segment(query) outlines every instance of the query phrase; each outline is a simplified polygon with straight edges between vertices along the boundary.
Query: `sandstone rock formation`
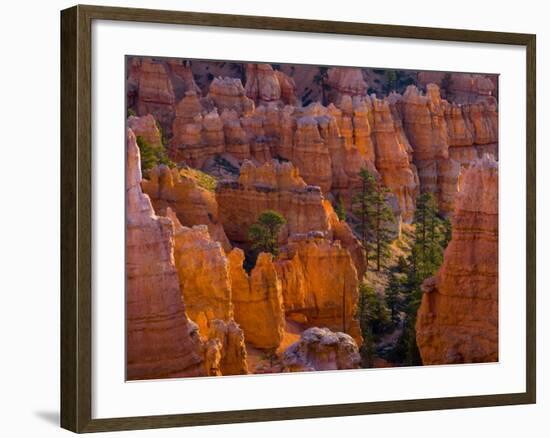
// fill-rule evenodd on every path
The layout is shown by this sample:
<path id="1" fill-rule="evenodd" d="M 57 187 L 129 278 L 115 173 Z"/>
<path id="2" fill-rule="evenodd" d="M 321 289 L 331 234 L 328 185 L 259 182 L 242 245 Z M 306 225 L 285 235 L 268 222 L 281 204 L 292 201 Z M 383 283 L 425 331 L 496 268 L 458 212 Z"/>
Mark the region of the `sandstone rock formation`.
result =
<path id="1" fill-rule="evenodd" d="M 172 255 L 174 241 L 172 220 L 156 216 L 148 197 L 142 193 L 140 186 L 141 174 L 139 163 L 140 159 L 135 136 L 131 129 L 127 132 L 127 153 L 126 198 L 127 202 L 126 229 L 126 265 L 127 293 L 126 298 L 127 352 L 127 376 L 128 380 L 141 379 L 205 375 L 201 343 L 196 325 L 187 319 L 184 303 L 181 298 L 177 273 Z"/>
<path id="2" fill-rule="evenodd" d="M 328 69 L 327 74 L 327 84 L 330 88 L 330 99 L 337 104 L 343 96 L 362 96 L 366 95 L 368 87 L 365 81 L 364 81 L 361 69 L 357 68 L 341 67 L 333 67 Z"/>
<path id="3" fill-rule="evenodd" d="M 328 231 L 329 226 L 328 219 L 322 204 L 323 196 L 318 187 L 307 185 L 300 176 L 297 169 L 289 162 L 281 163 L 273 160 L 257 167 L 250 161 L 245 161 L 240 170 L 240 175 L 238 181 L 220 181 L 216 190 L 216 197 L 219 207 L 219 217 L 230 240 L 244 243 L 248 241 L 247 233 L 249 228 L 258 218 L 261 213 L 266 210 L 275 210 L 282 214 L 287 221 L 282 237 L 283 242 L 288 234 L 305 233 L 312 231 Z"/>
<path id="4" fill-rule="evenodd" d="M 444 261 L 436 276 L 424 281 L 422 301 L 417 317 L 416 337 L 423 363 L 428 364 L 491 362 L 498 360 L 498 166 L 492 157 L 486 156 L 471 165 L 462 178 L 460 193 L 456 196 L 452 239 L 445 252 Z"/>
<path id="5" fill-rule="evenodd" d="M 246 83 L 245 87 L 246 95 L 258 104 L 266 104 L 270 102 L 275 102 L 283 104 L 297 105 L 297 101 L 295 93 L 296 86 L 293 80 L 283 72 L 274 70 L 270 64 L 247 64 L 246 71 Z"/>
<path id="6" fill-rule="evenodd" d="M 358 322 L 355 317 L 358 298 L 358 284 L 357 271 L 348 250 L 342 247 L 339 241 L 332 242 L 322 237 L 318 237 L 313 232 L 308 235 L 293 235 L 276 263 L 277 271 L 282 283 L 283 298 L 285 310 L 288 317 L 306 325 L 310 327 L 314 326 L 325 327 L 350 334 L 360 345 L 362 341 Z"/>
<path id="7" fill-rule="evenodd" d="M 127 121 L 127 127 L 132 130 L 136 137 L 142 137 L 150 146 L 161 148 L 163 147 L 162 139 L 162 135 L 158 127 L 154 118 L 150 113 L 142 117 L 130 116 Z"/>
<path id="8" fill-rule="evenodd" d="M 226 252 L 232 248 L 219 220 L 218 207 L 214 193 L 208 189 L 201 187 L 196 179 L 192 178 L 191 174 L 186 174 L 185 170 L 171 169 L 163 164 L 150 170 L 147 179 L 142 180 L 141 186 L 144 192 L 149 195 L 156 211 L 162 215 L 169 206 L 174 211 L 180 223 L 185 226 L 190 227 L 197 225 L 207 225 L 210 236 L 221 244 Z"/>
<path id="9" fill-rule="evenodd" d="M 457 163 L 466 168 L 474 160 L 488 152 L 496 156 L 498 151 L 498 119 L 496 101 L 480 101 L 474 104 L 452 104 L 441 98 L 437 85 L 428 83 L 426 95 L 422 95 L 415 86 L 409 86 L 402 98 L 397 100 L 403 119 L 406 132 L 414 151 L 414 161 L 418 169 L 422 190 L 437 192 L 441 211 L 447 214 L 452 214 L 460 167 Z"/>
<path id="10" fill-rule="evenodd" d="M 284 370 L 287 372 L 306 371 L 316 371 L 335 370 L 354 369 L 359 368 L 361 358 L 356 344 L 352 338 L 346 334 L 338 332 L 332 332 L 325 328 L 314 327 L 303 332 L 299 341 L 293 344 L 284 352 L 283 359 Z"/>
<path id="11" fill-rule="evenodd" d="M 173 224 L 175 243 L 173 253 L 183 300 L 187 302 L 187 311 L 191 319 L 197 323 L 199 332 L 204 342 L 203 353 L 205 357 L 205 367 L 209 375 L 247 374 L 248 370 L 246 360 L 247 355 L 243 331 L 234 321 L 229 264 L 224 252 L 219 243 L 211 239 L 206 226 L 183 227 L 172 210 L 167 207 L 166 214 Z"/>
<path id="12" fill-rule="evenodd" d="M 136 101 L 136 109 L 139 116 L 151 114 L 159 121 L 166 135 L 170 136 L 172 131 L 172 123 L 174 116 L 175 94 L 165 66 L 162 62 L 156 61 L 149 58 L 143 58 L 136 61 L 134 80 L 137 84 Z"/>
<path id="13" fill-rule="evenodd" d="M 418 84 L 423 87 L 430 83 L 435 83 L 444 90 L 446 99 L 458 104 L 468 104 L 482 102 L 486 102 L 491 103 L 495 101 L 495 83 L 490 76 L 479 74 L 433 72 L 424 71 L 418 73 Z"/>
<path id="14" fill-rule="evenodd" d="M 229 276 L 228 263 L 223 249 L 219 243 L 212 240 L 205 225 L 198 225 L 191 228 L 182 226 L 169 208 L 167 213 L 174 224 L 175 243 L 174 252 L 174 257 L 183 297 L 189 317 L 198 324 L 200 333 L 204 337 L 208 337 L 210 329 L 210 322 L 216 319 L 228 322 L 233 316 L 233 306 L 231 300 L 231 284 Z"/>
<path id="15" fill-rule="evenodd" d="M 221 320 L 213 320 L 210 325 L 209 339 L 210 355 L 214 356 L 209 367 L 210 375 L 237 375 L 248 374 L 247 355 L 243 331 L 235 321 L 231 320 L 227 323 Z"/>
<path id="16" fill-rule="evenodd" d="M 285 321 L 284 316 L 282 288 L 281 282 L 277 275 L 271 254 L 261 253 L 258 257 L 254 268 L 249 276 L 243 268 L 244 254 L 240 248 L 234 248 L 228 255 L 232 288 L 232 297 L 235 319 L 243 330 L 246 342 L 259 349 L 276 349 L 281 342 L 284 332 Z"/>
<path id="17" fill-rule="evenodd" d="M 210 85 L 208 97 L 213 100 L 219 111 L 223 111 L 225 109 L 231 109 L 236 111 L 240 114 L 252 111 L 254 108 L 254 102 L 248 98 L 240 79 L 227 77 L 220 77 L 214 79 Z"/>

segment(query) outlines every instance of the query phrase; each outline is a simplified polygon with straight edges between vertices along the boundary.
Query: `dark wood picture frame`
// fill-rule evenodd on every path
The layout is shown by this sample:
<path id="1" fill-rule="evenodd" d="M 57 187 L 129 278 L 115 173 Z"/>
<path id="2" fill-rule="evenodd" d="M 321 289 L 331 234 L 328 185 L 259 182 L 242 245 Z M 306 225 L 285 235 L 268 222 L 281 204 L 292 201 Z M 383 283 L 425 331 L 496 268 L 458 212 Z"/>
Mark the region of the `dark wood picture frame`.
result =
<path id="1" fill-rule="evenodd" d="M 61 11 L 61 426 L 75 432 L 90 432 L 265 421 L 448 409 L 536 403 L 536 397 L 536 244 L 535 240 L 536 196 L 536 148 L 536 35 L 526 34 L 342 22 L 250 16 L 88 6 L 80 5 Z M 500 44 L 526 46 L 526 127 L 527 163 L 526 308 L 526 392 L 518 393 L 313 406 L 118 418 L 92 419 L 92 303 L 91 290 L 92 206 L 91 106 L 92 102 L 91 77 L 91 25 L 93 20 L 108 20 L 307 32 Z"/>

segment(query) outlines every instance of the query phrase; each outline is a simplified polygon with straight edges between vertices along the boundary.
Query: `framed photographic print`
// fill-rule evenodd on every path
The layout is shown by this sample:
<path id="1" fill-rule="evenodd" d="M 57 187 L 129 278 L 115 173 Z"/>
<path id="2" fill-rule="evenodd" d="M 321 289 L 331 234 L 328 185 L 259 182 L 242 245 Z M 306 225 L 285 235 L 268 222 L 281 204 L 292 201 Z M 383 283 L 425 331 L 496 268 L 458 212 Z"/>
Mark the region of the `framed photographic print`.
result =
<path id="1" fill-rule="evenodd" d="M 77 432 L 152 428 L 535 403 L 535 35 L 522 34 L 88 6 L 76 6 L 61 12 L 62 193 L 61 426 Z"/>

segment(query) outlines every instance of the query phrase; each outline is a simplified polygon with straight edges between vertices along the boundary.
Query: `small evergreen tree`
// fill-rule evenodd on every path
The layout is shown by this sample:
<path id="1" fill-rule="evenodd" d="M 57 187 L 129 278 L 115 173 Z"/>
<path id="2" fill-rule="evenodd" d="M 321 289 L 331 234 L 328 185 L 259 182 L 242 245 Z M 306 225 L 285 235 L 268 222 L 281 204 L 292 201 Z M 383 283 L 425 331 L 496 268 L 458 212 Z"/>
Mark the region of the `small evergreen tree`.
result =
<path id="1" fill-rule="evenodd" d="M 393 213 L 387 202 L 387 197 L 390 191 L 382 185 L 368 170 L 363 168 L 360 171 L 359 175 L 361 179 L 361 190 L 354 198 L 352 203 L 353 211 L 359 222 L 357 227 L 360 235 L 361 241 L 366 252 L 367 264 L 368 265 L 371 253 L 376 263 L 376 270 L 380 271 L 383 260 L 389 255 L 389 246 L 392 240 L 393 233 L 390 227 L 391 223 L 395 220 Z"/>
<path id="2" fill-rule="evenodd" d="M 141 136 L 136 136 L 136 142 L 140 150 L 141 164 L 141 168 L 143 176 L 147 176 L 149 170 L 158 165 L 163 164 L 172 168 L 176 166 L 169 158 L 164 147 L 153 146 Z"/>
<path id="3" fill-rule="evenodd" d="M 399 279 L 395 273 L 390 273 L 389 284 L 385 291 L 386 304 L 390 312 L 391 321 L 395 324 L 398 324 L 400 320 L 400 312 L 402 307 L 401 288 L 401 283 Z"/>
<path id="4" fill-rule="evenodd" d="M 261 213 L 256 223 L 251 225 L 248 232 L 248 237 L 252 244 L 252 249 L 257 252 L 268 252 L 274 255 L 278 255 L 278 246 L 277 237 L 281 228 L 286 222 L 285 218 L 278 212 L 271 210 L 267 210 Z"/>
<path id="5" fill-rule="evenodd" d="M 416 340 L 416 315 L 422 299 L 422 293 L 421 286 L 425 279 L 435 274 L 443 261 L 443 253 L 451 237 L 451 224 L 449 220 L 444 219 L 439 216 L 437 203 L 432 193 L 424 193 L 417 200 L 417 206 L 414 219 L 415 233 L 410 255 L 407 260 L 407 264 L 405 268 L 406 278 L 402 287 L 405 297 L 403 304 L 407 316 L 402 334 L 393 353 L 393 359 L 406 365 L 421 365 L 422 363 Z"/>

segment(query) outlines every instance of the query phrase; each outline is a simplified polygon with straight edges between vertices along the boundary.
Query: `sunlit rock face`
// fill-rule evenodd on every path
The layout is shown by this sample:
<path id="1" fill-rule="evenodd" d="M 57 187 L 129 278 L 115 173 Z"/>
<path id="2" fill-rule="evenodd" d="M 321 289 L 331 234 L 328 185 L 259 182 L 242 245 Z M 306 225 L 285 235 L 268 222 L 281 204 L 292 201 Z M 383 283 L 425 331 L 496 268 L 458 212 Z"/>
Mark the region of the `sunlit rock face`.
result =
<path id="1" fill-rule="evenodd" d="M 202 346 L 196 325 L 187 318 L 184 304 L 180 293 L 178 277 L 173 258 L 174 237 L 172 221 L 168 218 L 156 216 L 148 196 L 143 194 L 140 185 L 141 177 L 139 152 L 134 133 L 128 129 L 127 139 L 126 210 L 126 276 L 127 376 L 128 380 L 205 375 L 205 371 L 202 352 Z"/>
<path id="2" fill-rule="evenodd" d="M 174 232 L 174 258 L 183 300 L 187 302 L 187 314 L 198 326 L 198 330 L 204 344 L 203 349 L 206 372 L 210 375 L 247 374 L 248 370 L 246 360 L 247 356 L 243 331 L 234 320 L 229 263 L 219 242 L 212 240 L 205 225 L 197 225 L 191 228 L 182 226 L 174 212 L 168 207 L 165 214 L 172 221 Z"/>
<path id="3" fill-rule="evenodd" d="M 143 179 L 141 185 L 144 192 L 149 195 L 156 211 L 162 215 L 169 206 L 175 213 L 180 223 L 185 226 L 190 227 L 203 224 L 207 225 L 210 236 L 221 244 L 225 251 L 229 251 L 231 246 L 219 219 L 218 208 L 214 192 L 200 186 L 196 180 L 181 173 L 177 168 L 171 169 L 163 164 L 155 167 L 148 172 L 148 179 Z"/>
<path id="4" fill-rule="evenodd" d="M 314 327 L 306 330 L 302 334 L 299 341 L 288 347 L 283 356 L 284 372 L 317 371 L 353 369 L 359 368 L 361 358 L 359 354 L 357 345 L 351 336 L 340 332 L 333 332 L 325 328 Z"/>
<path id="5" fill-rule="evenodd" d="M 498 360 L 498 164 L 492 157 L 486 156 L 474 162 L 461 178 L 461 189 L 455 200 L 455 210 L 453 220 L 453 235 L 444 255 L 444 261 L 436 276 L 426 280 L 423 285 L 422 303 L 417 314 L 416 337 L 423 363 L 430 364 L 493 362 Z"/>
<path id="6" fill-rule="evenodd" d="M 283 303 L 282 286 L 274 265 L 271 254 L 260 253 L 252 271 L 249 276 L 243 268 L 244 254 L 241 249 L 235 248 L 228 255 L 233 294 L 232 296 L 235 319 L 243 330 L 246 342 L 260 349 L 274 350 L 278 347 L 283 337 L 285 324 Z"/>
<path id="7" fill-rule="evenodd" d="M 434 84 L 428 84 L 425 96 L 415 86 L 409 86 L 402 98 L 396 101 L 403 117 L 404 128 L 413 150 L 414 163 L 417 167 L 421 190 L 436 193 L 440 210 L 445 215 L 452 216 L 454 209 L 454 199 L 458 189 L 458 178 L 462 167 L 467 167 L 485 151 L 495 154 L 498 148 L 498 127 L 496 105 L 485 102 L 463 105 L 451 104 L 440 96 L 439 88 Z"/>
<path id="8" fill-rule="evenodd" d="M 329 227 L 328 218 L 322 204 L 323 196 L 318 187 L 308 186 L 300 176 L 297 170 L 290 162 L 280 163 L 276 161 L 267 162 L 261 166 L 256 166 L 250 161 L 245 161 L 240 170 L 240 175 L 238 181 L 221 181 L 216 190 L 216 198 L 218 203 L 220 219 L 224 226 L 225 231 L 230 240 L 241 242 L 248 242 L 247 232 L 251 225 L 258 220 L 259 215 L 266 210 L 276 210 L 285 217 L 287 223 L 281 233 L 281 239 L 286 241 L 286 235 L 298 233 L 305 233 L 312 231 L 328 232 Z"/>
<path id="9" fill-rule="evenodd" d="M 339 241 L 332 242 L 322 237 L 311 234 L 292 236 L 287 246 L 276 263 L 277 271 L 281 279 L 284 305 L 287 316 L 310 327 L 314 326 L 325 327 L 350 334 L 359 345 L 362 341 L 358 322 L 355 318 L 358 298 L 358 284 L 357 271 L 348 250 L 342 247 Z"/>
<path id="10" fill-rule="evenodd" d="M 205 356 L 211 358 L 208 364 L 208 375 L 237 375 L 248 374 L 247 355 L 243 331 L 233 319 L 228 322 L 221 320 L 213 320 L 210 325 L 210 329 L 208 338 Z"/>
<path id="11" fill-rule="evenodd" d="M 191 319 L 198 324 L 201 335 L 206 338 L 209 332 L 210 322 L 216 319 L 227 321 L 233 317 L 233 308 L 231 300 L 231 284 L 229 276 L 228 263 L 220 243 L 212 240 L 205 225 L 197 225 L 191 228 L 182 226 L 176 221 L 175 226 L 175 241 L 174 256 L 182 292 L 188 314 Z M 170 209 L 168 213 L 175 221 L 176 219 Z"/>

